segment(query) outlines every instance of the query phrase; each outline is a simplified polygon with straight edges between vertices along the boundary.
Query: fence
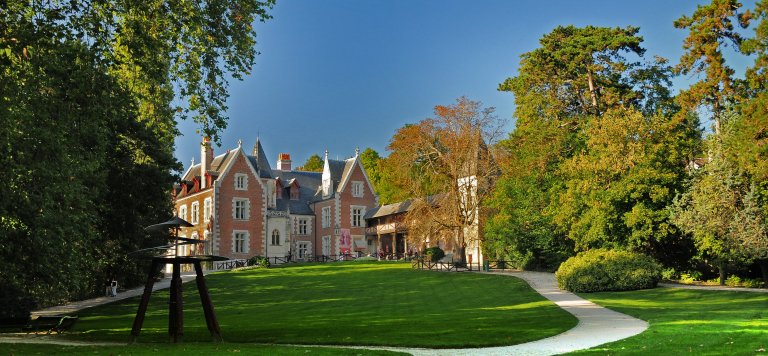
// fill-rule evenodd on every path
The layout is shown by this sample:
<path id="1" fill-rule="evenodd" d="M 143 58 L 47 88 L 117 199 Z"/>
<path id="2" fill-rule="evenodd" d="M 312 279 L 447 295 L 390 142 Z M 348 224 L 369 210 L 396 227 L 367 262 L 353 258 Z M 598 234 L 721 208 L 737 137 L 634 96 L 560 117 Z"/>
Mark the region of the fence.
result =
<path id="1" fill-rule="evenodd" d="M 476 263 L 463 263 L 451 261 L 439 261 L 435 262 L 421 258 L 412 260 L 412 268 L 417 269 L 435 270 L 444 271 L 484 271 L 499 270 L 504 271 L 507 269 L 515 269 L 509 267 L 513 266 L 511 261 L 497 260 L 487 260 L 484 264 Z"/>
<path id="2" fill-rule="evenodd" d="M 235 268 L 242 267 L 246 266 L 246 259 L 234 259 L 230 260 L 218 262 L 213 262 L 212 270 L 216 271 L 223 270 L 229 270 Z"/>

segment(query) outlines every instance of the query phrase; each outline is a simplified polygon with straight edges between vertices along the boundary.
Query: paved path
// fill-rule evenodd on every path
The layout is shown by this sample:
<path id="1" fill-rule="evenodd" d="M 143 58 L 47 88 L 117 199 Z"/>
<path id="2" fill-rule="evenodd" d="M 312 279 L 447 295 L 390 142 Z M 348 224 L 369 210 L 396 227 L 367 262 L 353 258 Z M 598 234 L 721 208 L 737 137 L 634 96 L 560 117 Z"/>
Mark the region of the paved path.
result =
<path id="1" fill-rule="evenodd" d="M 86 300 L 73 302 L 67 304 L 34 311 L 31 313 L 33 317 L 36 316 L 55 315 L 72 314 L 84 309 L 113 302 L 116 301 L 142 295 L 144 290 L 143 286 L 121 292 L 115 297 L 108 297 L 104 296 Z M 171 277 L 167 277 L 155 283 L 153 287 L 153 291 L 170 288 Z M 181 277 L 183 282 L 187 282 L 195 279 L 195 273 L 190 274 L 182 274 Z"/>
<path id="2" fill-rule="evenodd" d="M 559 335 L 527 343 L 509 346 L 467 349 L 436 349 L 373 347 L 359 347 L 367 349 L 379 349 L 410 353 L 416 356 L 432 355 L 554 355 L 593 347 L 606 343 L 616 341 L 636 335 L 647 329 L 648 325 L 645 321 L 607 309 L 577 296 L 575 294 L 558 289 L 553 273 L 527 272 L 494 272 L 492 273 L 518 277 L 526 281 L 539 293 L 579 319 L 577 326 Z"/>

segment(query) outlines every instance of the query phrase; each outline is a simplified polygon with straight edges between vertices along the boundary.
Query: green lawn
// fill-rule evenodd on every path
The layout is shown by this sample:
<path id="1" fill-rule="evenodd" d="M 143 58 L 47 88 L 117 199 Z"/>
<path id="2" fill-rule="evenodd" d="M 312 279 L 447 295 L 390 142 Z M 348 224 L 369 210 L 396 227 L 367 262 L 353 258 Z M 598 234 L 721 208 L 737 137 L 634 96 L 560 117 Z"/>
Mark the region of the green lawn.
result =
<path id="1" fill-rule="evenodd" d="M 331 345 L 378 345 L 437 348 L 511 345 L 556 335 L 576 325 L 576 319 L 536 293 L 523 281 L 513 277 L 472 273 L 445 273 L 414 270 L 406 263 L 373 263 L 347 262 L 209 274 L 207 280 L 227 347 L 234 343 L 318 344 Z M 138 303 L 138 297 L 79 312 L 80 319 L 69 337 L 81 340 L 127 341 Z M 195 342 L 210 340 L 194 282 L 184 284 L 184 341 Z M 167 343 L 167 290 L 153 294 L 140 339 L 141 343 Z"/>
<path id="2" fill-rule="evenodd" d="M 0 344 L 0 355 L 133 355 L 177 355 L 190 356 L 199 355 L 203 356 L 224 354 L 247 355 L 268 355 L 272 356 L 293 355 L 329 356 L 384 355 L 404 355 L 406 354 L 377 350 L 364 350 L 316 347 L 279 346 L 225 343 L 221 344 L 201 343 L 187 343 L 179 345 L 161 344 L 141 344 L 126 346 L 65 346 L 45 344 Z"/>
<path id="3" fill-rule="evenodd" d="M 650 325 L 649 329 L 637 336 L 584 351 L 580 353 L 634 354 L 672 355 L 681 354 L 743 355 L 764 354 L 768 346 L 768 294 L 744 292 L 710 291 L 669 288 L 658 288 L 641 291 L 580 294 L 585 298 L 608 308 L 648 321 Z"/>

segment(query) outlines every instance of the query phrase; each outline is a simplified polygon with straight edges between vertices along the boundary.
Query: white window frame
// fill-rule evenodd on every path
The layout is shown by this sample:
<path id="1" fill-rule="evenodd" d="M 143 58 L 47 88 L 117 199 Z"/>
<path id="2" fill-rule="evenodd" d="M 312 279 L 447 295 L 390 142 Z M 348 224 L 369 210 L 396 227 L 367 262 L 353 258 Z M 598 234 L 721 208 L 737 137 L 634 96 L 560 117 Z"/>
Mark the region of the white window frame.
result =
<path id="1" fill-rule="evenodd" d="M 351 186 L 352 197 L 363 197 L 364 195 L 364 189 L 363 182 L 361 181 L 352 181 Z"/>
<path id="2" fill-rule="evenodd" d="M 323 228 L 327 228 L 331 226 L 331 210 L 329 206 L 322 208 L 322 226 Z"/>
<path id="3" fill-rule="evenodd" d="M 322 252 L 324 256 L 329 256 L 331 251 L 331 236 L 323 236 L 322 239 Z"/>
<path id="4" fill-rule="evenodd" d="M 271 245 L 273 246 L 277 246 L 281 245 L 280 232 L 278 229 L 273 229 L 273 230 L 271 234 Z M 274 240 L 277 239 L 277 241 Z"/>
<path id="5" fill-rule="evenodd" d="M 297 243 L 297 253 L 298 259 L 303 259 L 307 257 L 308 256 L 309 248 L 309 242 L 303 241 L 301 241 Z"/>
<path id="6" fill-rule="evenodd" d="M 199 202 L 194 202 L 192 203 L 191 204 L 191 214 L 190 219 L 191 217 L 190 223 L 194 224 L 198 224 L 199 222 L 199 215 L 200 211 L 199 206 Z"/>
<path id="7" fill-rule="evenodd" d="M 250 235 L 248 231 L 244 230 L 234 230 L 232 233 L 232 253 L 248 253 L 249 251 L 250 239 Z M 237 246 L 241 239 L 243 245 Z"/>
<path id="8" fill-rule="evenodd" d="M 234 176 L 234 186 L 235 190 L 247 190 L 248 188 L 248 178 L 247 174 L 240 173 L 236 173 Z"/>
<path id="9" fill-rule="evenodd" d="M 245 198 L 233 198 L 232 205 L 232 216 L 234 220 L 238 220 L 243 221 L 249 220 L 250 210 L 250 203 L 249 199 Z M 243 214 L 237 214 L 240 210 Z M 237 203 L 242 203 L 242 206 L 241 206 Z"/>
<path id="10" fill-rule="evenodd" d="M 185 205 L 181 205 L 179 208 L 179 212 L 178 215 L 180 219 L 186 220 L 187 218 L 187 208 L 186 203 Z"/>
<path id="11" fill-rule="evenodd" d="M 206 224 L 207 223 L 209 222 L 212 214 L 212 200 L 210 197 L 204 199 L 204 204 L 203 215 L 204 213 L 203 220 Z"/>
<path id="12" fill-rule="evenodd" d="M 297 229 L 298 233 L 298 235 L 308 235 L 308 231 L 309 219 L 305 218 L 299 218 L 297 223 L 298 225 Z"/>
<path id="13" fill-rule="evenodd" d="M 364 227 L 365 225 L 364 216 L 366 211 L 366 207 L 364 206 L 358 206 L 352 205 L 350 208 L 350 226 L 355 227 Z M 355 211 L 359 211 L 358 221 L 356 221 L 356 216 Z"/>

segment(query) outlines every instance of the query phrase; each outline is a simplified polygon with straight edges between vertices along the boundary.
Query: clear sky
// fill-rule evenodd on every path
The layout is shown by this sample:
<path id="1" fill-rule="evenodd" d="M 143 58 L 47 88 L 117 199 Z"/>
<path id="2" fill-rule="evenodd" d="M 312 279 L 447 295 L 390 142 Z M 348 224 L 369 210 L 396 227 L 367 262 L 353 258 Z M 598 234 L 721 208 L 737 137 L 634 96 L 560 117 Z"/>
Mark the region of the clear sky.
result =
<path id="1" fill-rule="evenodd" d="M 498 84 L 517 73 L 520 55 L 536 48 L 540 37 L 559 25 L 639 26 L 648 59 L 658 54 L 677 64 L 686 32 L 674 28 L 672 22 L 683 14 L 690 15 L 701 1 L 685 0 L 565 0 L 561 1 L 539 0 L 279 0 L 268 22 L 255 24 L 259 51 L 253 71 L 244 81 L 231 81 L 228 116 L 229 125 L 222 135 L 222 147 L 213 147 L 216 155 L 235 147 L 239 138 L 248 153 L 258 135 L 274 169 L 278 153 L 291 153 L 294 168 L 300 165 L 312 154 L 322 154 L 328 148 L 330 157 L 342 159 L 354 155 L 355 147 L 371 147 L 386 156 L 385 146 L 397 128 L 431 116 L 434 105 L 454 103 L 457 97 L 464 96 L 495 108 L 498 115 L 508 121 L 508 131 L 513 129 L 513 95 L 497 91 Z M 185 120 L 178 125 L 183 135 L 176 140 L 176 156 L 187 169 L 193 156 L 199 162 L 199 137 L 194 123 Z M 675 85 L 682 87 L 688 78 L 678 78 Z M 733 65 L 740 69 L 747 61 L 743 60 Z M 753 0 L 745 0 L 745 6 L 752 7 Z"/>

